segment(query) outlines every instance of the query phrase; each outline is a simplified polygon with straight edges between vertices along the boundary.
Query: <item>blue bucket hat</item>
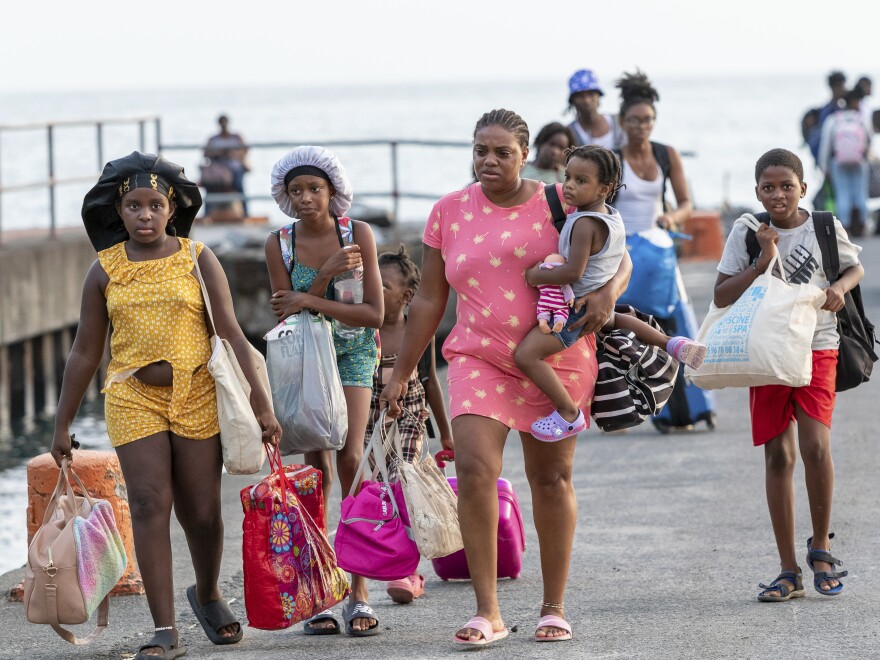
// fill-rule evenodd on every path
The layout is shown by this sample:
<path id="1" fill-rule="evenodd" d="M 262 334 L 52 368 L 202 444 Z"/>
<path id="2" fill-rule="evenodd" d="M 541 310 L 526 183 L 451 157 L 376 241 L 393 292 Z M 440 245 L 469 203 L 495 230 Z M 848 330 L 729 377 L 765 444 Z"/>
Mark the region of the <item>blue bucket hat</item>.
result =
<path id="1" fill-rule="evenodd" d="M 595 74 L 591 70 L 583 69 L 575 72 L 569 79 L 569 94 L 570 96 L 576 93 L 586 91 L 596 91 L 601 95 L 605 95 Z"/>

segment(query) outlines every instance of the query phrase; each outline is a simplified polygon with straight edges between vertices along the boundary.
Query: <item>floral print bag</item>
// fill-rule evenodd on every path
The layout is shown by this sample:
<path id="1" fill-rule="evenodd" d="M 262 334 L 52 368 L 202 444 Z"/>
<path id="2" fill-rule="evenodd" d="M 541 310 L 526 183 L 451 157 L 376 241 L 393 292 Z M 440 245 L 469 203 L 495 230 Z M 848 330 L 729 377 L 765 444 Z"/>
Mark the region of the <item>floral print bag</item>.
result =
<path id="1" fill-rule="evenodd" d="M 346 574 L 337 565 L 336 556 L 324 533 L 324 510 L 321 472 L 309 466 L 299 465 L 282 466 L 280 452 L 267 447 L 272 473 L 256 484 L 241 491 L 241 499 L 244 512 L 243 539 L 244 598 L 249 624 L 257 628 L 271 630 L 287 628 L 341 602 L 350 591 Z"/>

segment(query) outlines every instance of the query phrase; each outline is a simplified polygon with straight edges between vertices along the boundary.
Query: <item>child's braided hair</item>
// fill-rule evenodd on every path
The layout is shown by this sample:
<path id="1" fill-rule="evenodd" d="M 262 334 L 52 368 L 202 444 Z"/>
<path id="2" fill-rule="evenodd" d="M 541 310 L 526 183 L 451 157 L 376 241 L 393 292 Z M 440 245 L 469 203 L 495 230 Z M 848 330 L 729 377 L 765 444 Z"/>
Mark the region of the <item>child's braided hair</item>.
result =
<path id="1" fill-rule="evenodd" d="M 596 145 L 586 145 L 569 149 L 566 153 L 566 164 L 575 157 L 594 163 L 598 171 L 598 178 L 600 183 L 611 187 L 606 199 L 611 200 L 621 188 L 622 169 L 620 160 L 614 152 Z"/>
<path id="2" fill-rule="evenodd" d="M 416 291 L 419 285 L 421 276 L 420 270 L 408 253 L 405 245 L 401 244 L 396 252 L 389 251 L 381 253 L 378 257 L 378 263 L 380 267 L 387 265 L 394 265 L 398 267 L 403 277 L 406 287 Z"/>

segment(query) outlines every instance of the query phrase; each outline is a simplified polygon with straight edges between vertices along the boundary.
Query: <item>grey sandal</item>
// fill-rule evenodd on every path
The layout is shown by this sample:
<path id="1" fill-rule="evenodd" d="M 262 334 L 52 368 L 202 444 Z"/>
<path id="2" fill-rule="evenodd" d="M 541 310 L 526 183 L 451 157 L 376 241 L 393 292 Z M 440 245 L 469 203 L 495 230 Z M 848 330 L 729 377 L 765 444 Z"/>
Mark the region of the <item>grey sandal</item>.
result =
<path id="1" fill-rule="evenodd" d="M 223 598 L 203 604 L 199 604 L 197 597 L 195 585 L 191 585 L 187 590 L 187 597 L 192 608 L 207 637 L 216 645 L 223 645 L 234 644 L 240 641 L 243 636 L 242 626 L 230 609 L 228 604 Z M 238 630 L 236 634 L 223 636 L 219 629 L 232 625 L 238 625 Z"/>
<path id="2" fill-rule="evenodd" d="M 304 623 L 303 631 L 305 635 L 332 635 L 341 633 L 341 629 L 338 621 L 332 611 L 328 609 L 321 612 L 308 619 Z M 311 625 L 316 622 L 329 621 L 333 623 L 333 626 L 328 628 L 316 628 Z"/>
<path id="3" fill-rule="evenodd" d="M 763 589 L 757 596 L 758 600 L 762 602 L 782 602 L 787 601 L 793 598 L 801 598 L 805 596 L 805 591 L 802 580 L 802 573 L 793 571 L 782 571 L 777 578 L 768 585 L 761 583 L 758 586 Z M 780 593 L 778 596 L 768 595 L 771 591 L 776 591 Z M 796 586 L 793 590 L 787 582 Z"/>
<path id="4" fill-rule="evenodd" d="M 344 605 L 342 611 L 346 634 L 352 636 L 370 636 L 375 635 L 379 632 L 378 628 L 379 624 L 377 616 L 369 605 L 369 604 L 363 601 L 354 601 Z M 357 630 L 352 627 L 352 621 L 359 618 L 372 619 L 377 622 L 366 630 Z"/>

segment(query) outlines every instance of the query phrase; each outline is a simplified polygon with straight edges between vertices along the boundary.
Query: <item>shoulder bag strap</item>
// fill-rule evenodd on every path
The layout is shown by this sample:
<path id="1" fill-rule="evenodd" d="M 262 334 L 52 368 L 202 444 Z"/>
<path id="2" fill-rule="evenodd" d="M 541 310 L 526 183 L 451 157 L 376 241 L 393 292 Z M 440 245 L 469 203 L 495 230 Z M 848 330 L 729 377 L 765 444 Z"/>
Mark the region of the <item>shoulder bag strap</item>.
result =
<path id="1" fill-rule="evenodd" d="M 757 239 L 755 229 L 749 228 L 746 235 L 746 247 L 748 256 L 750 261 L 757 259 L 760 255 L 761 249 Z M 755 218 L 761 223 L 769 225 L 771 219 L 769 213 L 765 212 L 761 212 L 754 215 Z"/>
<path id="2" fill-rule="evenodd" d="M 72 632 L 62 627 L 57 623 L 50 624 L 54 631 L 65 640 L 75 645 L 88 645 L 103 632 L 109 623 L 109 601 L 110 595 L 108 594 L 101 602 L 96 610 L 97 618 L 96 627 L 90 634 L 85 637 L 81 638 L 76 637 Z M 47 608 L 49 612 L 54 614 L 57 622 L 57 601 L 56 586 L 53 584 L 46 584 L 46 596 Z"/>
<path id="3" fill-rule="evenodd" d="M 651 142 L 652 154 L 660 167 L 663 178 L 662 191 L 662 204 L 664 213 L 669 209 L 665 198 L 667 183 L 671 169 L 671 160 L 669 154 L 668 147 L 663 144 L 655 142 Z"/>
<path id="4" fill-rule="evenodd" d="M 814 228 L 821 253 L 824 271 L 829 283 L 838 280 L 840 267 L 838 246 L 832 213 L 825 211 L 815 211 L 813 215 Z"/>
<path id="5" fill-rule="evenodd" d="M 566 215 L 558 194 L 557 188 L 555 183 L 551 184 L 545 184 L 545 196 L 550 209 L 554 224 L 558 232 L 561 232 L 566 220 Z"/>
<path id="6" fill-rule="evenodd" d="M 199 267 L 198 256 L 196 252 L 196 243 L 191 241 L 190 250 L 196 276 L 200 284 L 206 308 L 208 318 L 211 327 L 209 332 L 213 335 L 216 335 L 216 328 L 214 323 L 211 304 L 209 295 Z"/>

